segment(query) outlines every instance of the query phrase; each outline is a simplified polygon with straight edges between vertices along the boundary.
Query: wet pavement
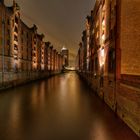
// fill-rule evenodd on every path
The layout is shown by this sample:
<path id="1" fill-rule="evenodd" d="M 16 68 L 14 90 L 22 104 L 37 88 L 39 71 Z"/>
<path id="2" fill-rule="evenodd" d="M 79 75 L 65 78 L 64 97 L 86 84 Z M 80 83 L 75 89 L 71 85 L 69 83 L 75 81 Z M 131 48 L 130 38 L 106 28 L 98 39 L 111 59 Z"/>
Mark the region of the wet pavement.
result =
<path id="1" fill-rule="evenodd" d="M 137 140 L 139 139 L 119 118 L 115 116 L 113 112 L 96 96 L 88 88 L 85 83 L 81 81 L 76 73 L 71 72 L 62 75 L 58 75 L 49 79 L 31 83 L 26 85 L 5 91 L 1 92 L 0 97 L 0 140 Z"/>

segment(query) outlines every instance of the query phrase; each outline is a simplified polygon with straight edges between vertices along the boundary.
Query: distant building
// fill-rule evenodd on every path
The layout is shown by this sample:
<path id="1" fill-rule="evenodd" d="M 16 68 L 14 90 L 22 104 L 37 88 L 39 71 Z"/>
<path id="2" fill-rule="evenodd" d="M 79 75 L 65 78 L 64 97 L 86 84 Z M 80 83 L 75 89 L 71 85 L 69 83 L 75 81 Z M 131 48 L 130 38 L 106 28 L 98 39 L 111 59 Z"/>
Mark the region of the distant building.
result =
<path id="1" fill-rule="evenodd" d="M 69 50 L 67 48 L 63 47 L 61 50 L 61 54 L 64 58 L 64 66 L 69 66 Z"/>

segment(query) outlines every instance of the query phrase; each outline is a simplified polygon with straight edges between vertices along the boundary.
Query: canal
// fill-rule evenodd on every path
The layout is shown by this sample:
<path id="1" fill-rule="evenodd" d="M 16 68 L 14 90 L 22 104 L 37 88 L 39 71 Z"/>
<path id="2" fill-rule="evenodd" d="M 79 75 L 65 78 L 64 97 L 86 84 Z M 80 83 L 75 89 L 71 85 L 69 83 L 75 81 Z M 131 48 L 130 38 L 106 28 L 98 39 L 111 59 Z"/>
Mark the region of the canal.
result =
<path id="1" fill-rule="evenodd" d="M 15 88 L 4 91 L 1 91 L 0 98 L 0 140 L 137 140 L 139 139 L 119 118 L 115 116 L 113 112 L 91 91 L 89 89 L 84 82 L 82 82 L 77 74 L 73 72 L 69 72 L 64 74 L 55 76 L 45 80 L 42 80 L 25 85 Z"/>

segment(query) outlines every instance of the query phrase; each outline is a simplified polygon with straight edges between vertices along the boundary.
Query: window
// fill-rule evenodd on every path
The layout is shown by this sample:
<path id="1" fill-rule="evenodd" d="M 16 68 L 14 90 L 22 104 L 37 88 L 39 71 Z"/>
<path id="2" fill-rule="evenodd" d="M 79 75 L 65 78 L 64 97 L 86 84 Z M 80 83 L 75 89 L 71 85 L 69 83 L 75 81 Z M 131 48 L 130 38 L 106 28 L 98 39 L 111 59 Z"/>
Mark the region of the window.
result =
<path id="1" fill-rule="evenodd" d="M 18 41 L 18 37 L 14 35 L 14 41 Z"/>
<path id="2" fill-rule="evenodd" d="M 12 20 L 12 25 L 14 28 L 14 20 Z"/>
<path id="3" fill-rule="evenodd" d="M 17 33 L 18 33 L 18 29 L 15 25 L 15 27 L 14 31 Z"/>
<path id="4" fill-rule="evenodd" d="M 14 50 L 18 50 L 18 47 L 15 43 L 14 46 Z"/>
<path id="5" fill-rule="evenodd" d="M 113 73 L 115 70 L 115 50 L 113 49 L 112 48 L 109 52 L 109 56 L 108 57 L 109 60 L 108 63 L 109 61 L 108 68 L 109 73 Z"/>
<path id="6" fill-rule="evenodd" d="M 94 67 L 93 65 L 94 69 L 94 75 L 96 78 L 98 71 L 98 59 L 97 56 L 94 60 Z"/>
<path id="7" fill-rule="evenodd" d="M 19 24 L 18 23 L 18 19 L 15 15 L 15 23 Z"/>
<path id="8" fill-rule="evenodd" d="M 97 74 L 98 68 L 98 58 L 96 56 L 95 61 L 95 70 Z"/>
<path id="9" fill-rule="evenodd" d="M 10 31 L 11 30 L 7 29 L 7 35 L 9 39 L 10 37 Z"/>

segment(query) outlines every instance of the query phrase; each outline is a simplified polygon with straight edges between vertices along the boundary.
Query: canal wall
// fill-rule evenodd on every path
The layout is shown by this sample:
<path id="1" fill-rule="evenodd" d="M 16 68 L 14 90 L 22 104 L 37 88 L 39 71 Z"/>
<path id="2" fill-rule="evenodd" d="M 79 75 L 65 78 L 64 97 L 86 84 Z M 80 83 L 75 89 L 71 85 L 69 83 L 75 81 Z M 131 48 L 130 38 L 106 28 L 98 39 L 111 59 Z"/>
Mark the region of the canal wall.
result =
<path id="1" fill-rule="evenodd" d="M 34 71 L 30 72 L 6 72 L 4 73 L 0 72 L 0 90 L 2 90 L 13 87 L 28 83 L 29 82 L 30 82 L 41 79 L 48 78 L 51 76 L 58 74 L 62 73 L 61 72 L 61 71 L 44 71 L 32 72 Z"/>
<path id="2" fill-rule="evenodd" d="M 140 85 L 140 79 L 136 76 L 132 76 L 134 77 L 122 75 L 122 79 L 118 81 L 112 80 L 107 78 L 109 77 L 105 76 L 104 76 L 103 80 L 103 84 L 101 87 L 101 80 L 100 76 L 96 75 L 96 78 L 92 72 L 82 72 L 78 71 L 79 76 L 83 79 L 94 92 L 95 93 L 113 110 L 115 114 L 117 114 L 119 118 L 123 120 L 140 138 Z"/>

